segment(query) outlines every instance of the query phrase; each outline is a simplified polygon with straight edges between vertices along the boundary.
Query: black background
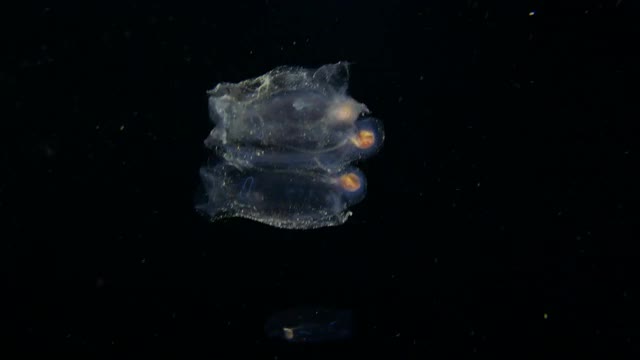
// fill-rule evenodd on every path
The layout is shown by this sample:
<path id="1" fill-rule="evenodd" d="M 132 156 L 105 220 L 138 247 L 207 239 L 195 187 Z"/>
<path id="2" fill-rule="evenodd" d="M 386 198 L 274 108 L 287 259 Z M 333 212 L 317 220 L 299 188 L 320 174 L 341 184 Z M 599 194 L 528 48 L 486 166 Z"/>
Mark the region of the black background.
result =
<path id="1" fill-rule="evenodd" d="M 2 11 L 3 57 L 7 62 L 0 72 L 2 90 L 0 210 L 3 225 L 0 246 L 2 352 L 75 354 L 82 358 L 162 353 L 181 358 L 198 353 L 200 358 L 425 358 L 434 354 L 535 354 L 556 353 L 637 354 L 640 350 L 638 255 L 637 169 L 638 165 L 638 5 L 631 1 L 468 1 L 426 2 L 244 2 L 89 4 L 30 3 Z M 259 75 L 279 65 L 318 66 L 343 60 L 352 62 L 350 94 L 385 122 L 386 141 L 381 153 L 359 165 L 368 177 L 368 195 L 344 226 L 310 231 L 286 231 L 241 219 L 210 223 L 192 210 L 199 168 L 209 154 L 202 144 L 212 126 L 207 113 L 206 91 L 222 81 L 238 81 Z M 348 343 L 311 346 L 278 346 L 267 340 L 261 327 L 272 312 L 309 304 L 353 310 L 355 322 L 354 338 Z"/>

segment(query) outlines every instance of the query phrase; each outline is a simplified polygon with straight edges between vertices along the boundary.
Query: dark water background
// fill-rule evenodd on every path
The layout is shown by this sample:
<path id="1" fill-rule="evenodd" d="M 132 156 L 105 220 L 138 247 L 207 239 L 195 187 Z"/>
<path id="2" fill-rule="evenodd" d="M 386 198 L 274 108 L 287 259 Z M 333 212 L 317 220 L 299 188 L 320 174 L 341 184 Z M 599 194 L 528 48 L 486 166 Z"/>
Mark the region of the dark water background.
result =
<path id="1" fill-rule="evenodd" d="M 535 354 L 579 352 L 628 355 L 640 352 L 639 270 L 637 193 L 638 139 L 638 5 L 630 1 L 584 1 L 566 2 L 469 0 L 428 2 L 208 2 L 204 4 L 131 2 L 125 5 L 28 3 L 2 13 L 3 58 L 9 63 L 0 70 L 2 89 L 0 208 L 2 227 L 0 250 L 2 352 L 76 354 L 83 358 L 162 353 L 182 358 L 198 352 L 204 358 L 365 358 L 420 359 L 436 354 Z M 198 168 L 209 155 L 202 143 L 212 126 L 207 115 L 206 91 L 222 81 L 237 81 L 256 76 L 280 65 L 316 66 L 343 60 L 352 62 L 350 94 L 367 105 L 384 122 L 387 138 L 382 152 L 360 165 L 368 179 L 369 193 L 344 226 L 311 231 L 284 231 L 241 219 L 211 224 L 193 212 L 193 195 L 198 183 Z M 355 333 L 351 342 L 304 347 L 277 347 L 267 340 L 262 327 L 270 314 L 286 308 L 311 304 L 353 310 Z"/>

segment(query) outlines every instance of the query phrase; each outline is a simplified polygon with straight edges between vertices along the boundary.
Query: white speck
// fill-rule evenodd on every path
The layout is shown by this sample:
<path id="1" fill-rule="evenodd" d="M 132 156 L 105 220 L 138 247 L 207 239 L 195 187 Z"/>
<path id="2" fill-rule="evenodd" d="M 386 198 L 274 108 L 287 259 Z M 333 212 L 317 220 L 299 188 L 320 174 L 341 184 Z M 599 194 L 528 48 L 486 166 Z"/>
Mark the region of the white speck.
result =
<path id="1" fill-rule="evenodd" d="M 125 127 L 124 125 L 120 125 L 122 126 L 118 129 L 121 131 L 123 131 Z"/>
<path id="2" fill-rule="evenodd" d="M 527 14 L 530 16 L 534 16 L 535 15 L 535 11 L 531 11 Z"/>

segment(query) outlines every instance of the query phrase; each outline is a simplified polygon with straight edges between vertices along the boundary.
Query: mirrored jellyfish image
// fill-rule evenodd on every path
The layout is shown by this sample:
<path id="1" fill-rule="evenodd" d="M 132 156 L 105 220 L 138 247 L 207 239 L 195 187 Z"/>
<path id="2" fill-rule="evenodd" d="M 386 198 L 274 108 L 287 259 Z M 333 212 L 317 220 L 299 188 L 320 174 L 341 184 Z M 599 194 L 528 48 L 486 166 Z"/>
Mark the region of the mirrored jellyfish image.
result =
<path id="1" fill-rule="evenodd" d="M 200 171 L 204 193 L 195 206 L 198 211 L 214 220 L 232 217 L 246 218 L 277 227 L 293 229 L 309 229 L 343 224 L 351 214 L 349 207 L 361 201 L 366 194 L 366 179 L 363 173 L 350 164 L 375 155 L 385 141 L 382 123 L 370 115 L 368 107 L 347 95 L 349 63 L 341 62 L 312 69 L 297 67 L 279 67 L 261 76 L 236 83 L 221 83 L 208 93 L 210 116 L 215 125 L 204 144 L 218 155 L 218 161 L 212 165 L 203 166 Z"/>

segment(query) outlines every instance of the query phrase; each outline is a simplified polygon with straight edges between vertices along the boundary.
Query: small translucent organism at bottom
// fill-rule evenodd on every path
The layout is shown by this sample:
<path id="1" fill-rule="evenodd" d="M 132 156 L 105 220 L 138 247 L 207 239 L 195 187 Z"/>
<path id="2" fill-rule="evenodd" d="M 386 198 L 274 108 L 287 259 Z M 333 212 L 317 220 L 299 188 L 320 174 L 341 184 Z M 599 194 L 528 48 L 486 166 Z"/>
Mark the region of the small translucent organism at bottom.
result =
<path id="1" fill-rule="evenodd" d="M 350 310 L 342 309 L 333 309 L 318 307 L 299 307 L 285 310 L 272 315 L 265 323 L 265 332 L 268 337 L 272 339 L 282 340 L 291 343 L 319 343 L 341 341 L 347 340 L 351 338 L 353 333 L 352 314 Z"/>

